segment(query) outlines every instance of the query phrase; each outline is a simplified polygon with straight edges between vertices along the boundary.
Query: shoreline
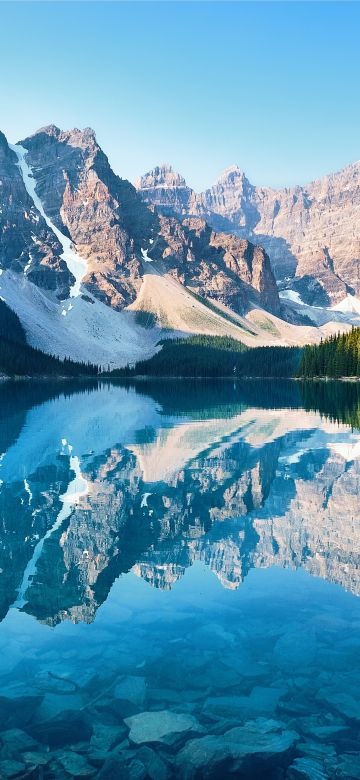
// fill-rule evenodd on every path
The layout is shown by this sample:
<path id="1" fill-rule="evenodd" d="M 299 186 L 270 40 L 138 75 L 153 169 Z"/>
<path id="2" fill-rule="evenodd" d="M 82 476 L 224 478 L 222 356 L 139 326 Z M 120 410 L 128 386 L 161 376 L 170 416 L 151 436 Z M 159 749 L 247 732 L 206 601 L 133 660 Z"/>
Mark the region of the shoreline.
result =
<path id="1" fill-rule="evenodd" d="M 324 383 L 331 382 L 341 382 L 360 383 L 360 376 L 325 377 L 321 376 L 298 377 L 276 376 L 209 376 L 155 375 L 113 376 L 99 374 L 95 376 L 93 375 L 70 376 L 58 375 L 18 375 L 12 376 L 0 375 L 0 383 L 10 382 L 53 381 L 51 382 L 81 381 L 85 382 L 94 381 L 135 381 L 142 382 L 151 380 L 168 381 L 176 380 L 177 381 L 225 381 L 239 382 L 246 381 L 271 381 L 320 382 Z"/>

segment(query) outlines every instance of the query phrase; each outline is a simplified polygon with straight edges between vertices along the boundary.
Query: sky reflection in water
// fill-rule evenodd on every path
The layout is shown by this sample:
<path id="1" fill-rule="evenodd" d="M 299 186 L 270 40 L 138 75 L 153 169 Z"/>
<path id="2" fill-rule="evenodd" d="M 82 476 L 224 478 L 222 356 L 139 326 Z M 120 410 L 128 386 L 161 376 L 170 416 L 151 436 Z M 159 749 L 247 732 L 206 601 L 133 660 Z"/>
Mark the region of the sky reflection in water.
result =
<path id="1" fill-rule="evenodd" d="M 357 385 L 247 382 L 243 384 L 146 383 L 137 388 L 118 384 L 2 386 L 1 451 L 0 656 L 0 775 L 57 778 L 84 776 L 104 778 L 240 777 L 305 778 L 360 777 L 359 720 L 360 577 L 358 524 L 360 463 L 359 396 Z"/>

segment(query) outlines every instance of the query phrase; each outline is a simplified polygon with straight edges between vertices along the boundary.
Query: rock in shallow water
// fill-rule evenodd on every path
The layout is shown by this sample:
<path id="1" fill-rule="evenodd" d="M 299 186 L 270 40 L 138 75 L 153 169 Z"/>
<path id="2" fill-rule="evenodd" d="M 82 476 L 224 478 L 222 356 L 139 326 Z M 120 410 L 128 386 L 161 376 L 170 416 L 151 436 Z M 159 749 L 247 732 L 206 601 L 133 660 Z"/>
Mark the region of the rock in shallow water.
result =
<path id="1" fill-rule="evenodd" d="M 93 730 L 91 725 L 86 717 L 71 711 L 64 711 L 57 717 L 42 723 L 34 723 L 28 726 L 28 732 L 38 741 L 51 747 L 60 747 L 82 741 L 89 741 Z"/>
<path id="2" fill-rule="evenodd" d="M 285 633 L 276 643 L 274 647 L 274 660 L 278 665 L 287 669 L 296 669 L 296 672 L 312 663 L 316 657 L 317 649 L 315 638 L 309 631 L 302 633 L 298 630 Z"/>
<path id="3" fill-rule="evenodd" d="M 128 702 L 138 707 L 143 707 L 146 697 L 146 683 L 144 677 L 129 675 L 119 683 L 116 686 L 114 692 L 114 698 Z"/>
<path id="4" fill-rule="evenodd" d="M 188 779 L 198 776 L 205 777 L 211 777 L 214 771 L 220 772 L 235 762 L 234 769 L 239 767 L 238 762 L 244 760 L 249 756 L 258 756 L 264 759 L 270 759 L 288 751 L 294 746 L 298 736 L 296 732 L 284 729 L 284 724 L 277 721 L 260 718 L 242 726 L 231 729 L 221 736 L 210 735 L 200 738 L 189 740 L 185 746 L 179 753 L 176 760 L 179 776 Z"/>
<path id="5" fill-rule="evenodd" d="M 2 746 L 1 753 L 2 757 L 5 751 L 9 754 L 9 759 L 13 754 L 16 759 L 20 751 L 30 750 L 37 746 L 37 742 L 24 731 L 20 729 L 15 728 L 9 729 L 0 733 L 0 738 Z"/>
<path id="6" fill-rule="evenodd" d="M 168 780 L 170 773 L 168 767 L 158 754 L 152 749 L 147 746 L 143 746 L 137 749 L 136 757 L 145 765 L 148 777 L 152 780 Z"/>
<path id="7" fill-rule="evenodd" d="M 246 720 L 261 715 L 270 715 L 274 713 L 280 698 L 285 692 L 285 688 L 269 688 L 257 686 L 252 689 L 250 696 L 232 696 L 210 697 L 206 699 L 203 710 L 204 714 L 210 717 L 226 717 L 224 718 L 236 717 Z"/>
<path id="8" fill-rule="evenodd" d="M 202 731 L 198 722 L 193 716 L 175 713 L 169 710 L 163 710 L 161 711 L 146 711 L 125 719 L 125 724 L 130 728 L 129 739 L 136 744 L 159 742 L 170 744 L 181 734 L 190 731 Z"/>
<path id="9" fill-rule="evenodd" d="M 96 723 L 94 728 L 90 743 L 91 749 L 95 751 L 102 751 L 107 752 L 120 743 L 127 733 L 124 727 L 114 726 L 110 726 L 99 723 Z"/>
<path id="10" fill-rule="evenodd" d="M 327 690 L 321 689 L 316 696 L 317 699 L 323 701 L 328 705 L 333 708 L 339 713 L 349 719 L 360 721 L 360 702 L 350 694 L 330 689 Z"/>
<path id="11" fill-rule="evenodd" d="M 327 772 L 322 763 L 311 758 L 296 758 L 289 768 L 286 775 L 286 780 L 328 780 L 330 776 Z"/>
<path id="12" fill-rule="evenodd" d="M 7 778 L 13 778 L 23 772 L 26 768 L 24 764 L 14 760 L 4 760 L 0 762 L 0 777 L 4 779 Z"/>
<path id="13" fill-rule="evenodd" d="M 360 776 L 360 756 L 358 752 L 354 753 L 349 753 L 341 755 L 336 759 L 335 758 L 331 759 L 330 766 L 334 773 L 331 775 L 342 780 L 359 780 Z"/>
<path id="14" fill-rule="evenodd" d="M 64 751 L 61 753 L 57 754 L 56 758 L 60 764 L 71 777 L 90 777 L 94 775 L 96 770 L 88 764 L 84 756 L 81 755 L 72 751 Z"/>

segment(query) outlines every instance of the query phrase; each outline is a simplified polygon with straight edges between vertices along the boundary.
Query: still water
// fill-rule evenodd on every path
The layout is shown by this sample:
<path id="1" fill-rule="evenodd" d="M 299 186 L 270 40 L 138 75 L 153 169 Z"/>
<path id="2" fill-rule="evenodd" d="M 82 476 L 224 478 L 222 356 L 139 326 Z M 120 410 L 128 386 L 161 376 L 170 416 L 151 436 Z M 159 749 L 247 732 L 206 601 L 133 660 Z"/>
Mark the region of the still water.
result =
<path id="1" fill-rule="evenodd" d="M 91 384 L 10 384 L 0 387 L 0 505 L 0 777 L 43 778 L 93 777 L 102 780 L 169 780 L 173 778 L 268 778 L 272 780 L 360 778 L 360 537 L 359 514 L 360 462 L 360 393 L 357 385 L 247 382 L 241 384 L 143 383 L 136 386 L 95 382 Z"/>

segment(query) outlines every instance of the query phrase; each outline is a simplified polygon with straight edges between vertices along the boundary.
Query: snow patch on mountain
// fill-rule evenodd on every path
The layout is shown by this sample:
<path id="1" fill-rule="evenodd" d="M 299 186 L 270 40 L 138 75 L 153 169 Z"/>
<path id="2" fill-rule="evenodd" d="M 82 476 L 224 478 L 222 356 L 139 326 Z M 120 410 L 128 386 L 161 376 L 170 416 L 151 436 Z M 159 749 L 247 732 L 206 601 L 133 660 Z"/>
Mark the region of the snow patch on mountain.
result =
<path id="1" fill-rule="evenodd" d="M 301 304 L 305 305 L 301 298 L 298 292 L 297 292 L 293 290 L 287 289 L 285 290 L 280 290 L 279 293 L 279 297 L 286 300 L 289 300 L 295 303 Z"/>
<path id="2" fill-rule="evenodd" d="M 79 256 L 73 248 L 72 241 L 60 231 L 46 214 L 41 201 L 36 192 L 36 182 L 33 176 L 31 167 L 26 162 L 27 149 L 18 144 L 14 145 L 8 145 L 15 153 L 18 159 L 18 164 L 24 183 L 25 187 L 35 206 L 42 216 L 48 226 L 56 236 L 63 249 L 62 258 L 65 261 L 68 268 L 75 278 L 75 282 L 70 290 L 70 297 L 75 297 L 80 295 L 81 282 L 87 271 L 87 264 L 85 259 Z"/>
<path id="3" fill-rule="evenodd" d="M 355 313 L 360 315 L 360 299 L 355 296 L 351 295 L 347 295 L 344 299 L 337 304 L 332 307 L 332 311 L 337 311 L 345 313 Z"/>
<path id="4" fill-rule="evenodd" d="M 38 561 L 40 559 L 44 544 L 48 538 L 60 528 L 65 520 L 69 517 L 74 506 L 79 502 L 80 498 L 86 495 L 88 491 L 88 484 L 82 475 L 78 456 L 70 456 L 70 468 L 75 474 L 74 478 L 70 481 L 64 494 L 59 496 L 62 506 L 52 526 L 39 541 L 36 546 L 32 556 L 26 567 L 20 587 L 18 592 L 18 596 L 14 606 L 20 608 L 24 606 L 26 602 L 26 594 L 31 580 L 36 573 Z"/>
<path id="5" fill-rule="evenodd" d="M 151 259 L 148 255 L 148 250 L 146 249 L 145 251 L 142 247 L 141 249 L 141 252 L 143 260 L 146 262 L 153 262 L 152 257 Z"/>
<path id="6" fill-rule="evenodd" d="M 63 308 L 52 293 L 39 288 L 22 275 L 9 271 L 4 271 L 0 283 L 0 292 L 5 301 L 18 315 L 25 329 L 29 345 L 63 358 L 67 357 L 84 362 L 89 360 L 102 366 L 114 368 L 152 356 L 159 349 L 158 344 L 159 340 L 164 337 L 159 328 L 144 329 L 136 323 L 136 313 L 128 311 L 118 312 L 89 295 L 84 299 L 81 295 L 72 299 L 72 308 L 69 304 L 66 309 L 66 316 L 62 315 Z"/>

